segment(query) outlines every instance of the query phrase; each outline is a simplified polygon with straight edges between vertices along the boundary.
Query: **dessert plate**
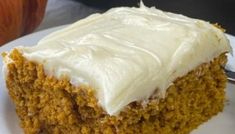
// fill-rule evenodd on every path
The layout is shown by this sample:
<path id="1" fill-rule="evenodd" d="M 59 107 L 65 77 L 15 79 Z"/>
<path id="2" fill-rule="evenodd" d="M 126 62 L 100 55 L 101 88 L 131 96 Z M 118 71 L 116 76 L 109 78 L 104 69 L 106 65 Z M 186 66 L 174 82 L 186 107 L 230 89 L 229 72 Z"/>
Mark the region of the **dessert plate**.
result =
<path id="1" fill-rule="evenodd" d="M 228 100 L 226 102 L 224 111 L 220 113 L 216 116 L 211 119 L 207 122 L 201 125 L 191 133 L 194 134 L 206 134 L 210 133 L 217 134 L 234 134 L 235 130 L 235 84 L 230 83 L 228 82 L 226 90 Z M 0 74 L 0 129 L 2 134 L 23 134 L 23 132 L 19 125 L 19 120 L 15 112 L 14 106 L 11 101 L 7 93 L 3 76 L 4 76 L 2 72 Z M 1 47 L 0 48 L 0 53 L 5 52 L 3 51 L 8 51 L 14 47 L 22 45 L 26 46 L 30 46 L 34 45 L 43 37 L 47 35 L 52 32 L 62 28 L 66 26 L 60 26 L 35 33 L 25 36 L 9 43 Z M 235 37 L 231 35 L 227 35 L 233 47 L 234 50 L 235 47 Z M 0 70 L 2 70 L 2 58 L 0 58 Z M 233 65 L 234 63 L 235 59 L 232 63 Z"/>

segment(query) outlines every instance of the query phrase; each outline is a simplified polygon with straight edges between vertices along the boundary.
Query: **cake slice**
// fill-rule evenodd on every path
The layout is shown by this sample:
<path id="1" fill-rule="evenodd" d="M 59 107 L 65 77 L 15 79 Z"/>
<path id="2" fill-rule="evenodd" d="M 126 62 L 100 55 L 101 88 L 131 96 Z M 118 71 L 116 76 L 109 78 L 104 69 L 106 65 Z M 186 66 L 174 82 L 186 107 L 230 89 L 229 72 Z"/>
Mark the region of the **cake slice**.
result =
<path id="1" fill-rule="evenodd" d="M 9 94 L 15 105 L 17 113 L 21 121 L 21 125 L 26 134 L 36 134 L 40 133 L 57 134 L 62 133 L 66 134 L 113 133 L 124 134 L 128 133 L 165 134 L 185 134 L 189 133 L 198 126 L 223 110 L 225 97 L 226 78 L 223 68 L 226 62 L 226 53 L 231 50 L 228 40 L 220 29 L 207 22 L 177 14 L 166 12 L 153 8 L 149 8 L 142 5 L 138 8 L 122 7 L 112 9 L 102 14 L 94 14 L 63 29 L 53 33 L 42 39 L 34 47 L 18 47 L 9 52 L 3 54 L 5 65 L 6 81 Z"/>

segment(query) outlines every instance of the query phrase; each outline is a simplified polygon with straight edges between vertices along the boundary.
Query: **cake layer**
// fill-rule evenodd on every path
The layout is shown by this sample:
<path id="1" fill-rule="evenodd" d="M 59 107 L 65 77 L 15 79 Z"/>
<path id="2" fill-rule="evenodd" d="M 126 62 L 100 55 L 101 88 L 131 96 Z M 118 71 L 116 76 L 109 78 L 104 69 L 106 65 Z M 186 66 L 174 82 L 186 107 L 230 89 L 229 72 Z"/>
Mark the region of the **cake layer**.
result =
<path id="1" fill-rule="evenodd" d="M 183 76 L 201 64 L 209 61 L 223 53 L 229 51 L 228 41 L 222 31 L 205 21 L 190 18 L 180 15 L 166 12 L 153 8 L 149 8 L 142 5 L 140 8 L 121 7 L 112 9 L 103 14 L 95 14 L 90 16 L 48 36 L 43 39 L 34 47 L 22 47 L 18 48 L 26 59 L 43 65 L 47 75 L 54 76 L 59 79 L 68 77 L 73 85 L 77 86 L 84 85 L 88 85 L 92 87 L 100 104 L 108 114 L 113 115 L 117 114 L 127 105 L 135 101 L 146 100 L 155 92 L 158 98 L 164 97 L 166 90 L 176 78 Z"/>
<path id="2" fill-rule="evenodd" d="M 174 81 L 172 85 L 167 90 L 166 98 L 159 100 L 153 93 L 147 102 L 142 101 L 129 103 L 117 116 L 109 116 L 100 106 L 94 94 L 94 90 L 90 87 L 82 86 L 76 87 L 71 84 L 68 79 L 63 79 L 59 80 L 53 77 L 47 76 L 44 71 L 43 65 L 26 60 L 19 51 L 15 50 L 10 54 L 12 62 L 7 65 L 8 71 L 6 79 L 9 94 L 15 105 L 17 113 L 21 121 L 21 126 L 23 127 L 25 134 L 102 134 L 176 134 L 188 134 L 199 125 L 211 118 L 223 109 L 225 97 L 226 76 L 223 69 L 226 62 L 226 56 L 223 54 L 210 62 L 202 64 L 186 75 Z"/>

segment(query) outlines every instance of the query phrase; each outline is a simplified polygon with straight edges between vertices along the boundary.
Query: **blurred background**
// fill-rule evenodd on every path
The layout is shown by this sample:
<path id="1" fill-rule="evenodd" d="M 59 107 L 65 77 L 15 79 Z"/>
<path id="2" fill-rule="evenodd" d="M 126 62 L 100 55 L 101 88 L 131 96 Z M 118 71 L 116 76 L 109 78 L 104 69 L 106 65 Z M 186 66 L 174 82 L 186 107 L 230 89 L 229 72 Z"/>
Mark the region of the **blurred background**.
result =
<path id="1" fill-rule="evenodd" d="M 12 37 L 7 40 L 3 40 L 3 36 L 7 35 L 2 31 L 4 27 L 7 32 L 6 28 L 11 27 L 12 23 L 9 23 L 9 19 L 5 19 L 13 14 L 1 15 L 2 10 L 5 12 L 12 10 L 12 6 L 17 2 L 14 0 L 0 0 L 0 45 L 8 41 L 29 33 L 61 25 L 69 24 L 74 22 L 87 16 L 93 13 L 99 12 L 101 13 L 113 7 L 124 6 L 138 6 L 140 0 L 31 0 L 27 3 L 22 5 L 17 5 L 23 8 L 18 10 L 23 10 L 23 16 L 22 22 L 31 21 L 27 24 L 21 25 L 21 27 L 25 27 L 26 30 L 19 29 L 18 34 L 13 37 L 10 32 L 8 34 L 12 36 Z M 219 23 L 222 27 L 226 29 L 226 32 L 230 34 L 235 35 L 235 0 L 143 0 L 144 4 L 150 7 L 154 6 L 162 10 L 176 13 L 183 14 L 190 17 L 201 19 L 208 21 L 212 23 Z M 4 1 L 10 4 L 9 9 L 6 8 Z M 1 22 L 8 26 L 2 26 L 3 28 L 1 28 Z M 20 12 L 16 10 L 16 13 L 19 14 Z M 23 0 L 16 0 L 19 1 L 25 1 Z M 31 26 L 33 28 L 27 28 Z M 43 15 L 45 10 L 45 15 Z M 36 22 L 33 20 L 37 20 Z M 8 2 L 13 1 L 10 3 Z M 28 10 L 24 9 L 27 8 Z"/>
<path id="2" fill-rule="evenodd" d="M 187 16 L 201 19 L 206 20 L 212 23 L 218 23 L 223 27 L 225 28 L 228 33 L 233 34 L 235 35 L 235 0 L 143 0 L 144 4 L 148 6 L 154 6 L 162 10 L 183 14 Z M 91 8 L 95 8 L 93 12 L 103 12 L 110 8 L 114 7 L 123 6 L 138 6 L 139 0 L 73 0 L 79 3 L 81 3 L 85 4 L 85 8 L 81 9 L 81 4 L 80 5 L 80 11 L 75 9 L 79 9 L 79 7 L 74 7 L 76 12 L 75 12 L 78 16 L 74 18 L 81 18 L 86 16 L 92 12 Z M 50 2 L 51 1 L 70 1 L 68 0 L 49 0 L 49 4 Z M 86 13 L 86 7 L 89 7 Z"/>
<path id="3" fill-rule="evenodd" d="M 216 23 L 216 22 L 222 25 L 227 31 L 227 32 L 235 35 L 235 0 L 144 0 L 144 3 L 148 6 L 154 6 L 160 9 L 167 11 L 183 14 L 187 16 L 206 20 L 211 22 L 212 23 Z M 115 1 L 109 0 L 81 0 L 88 5 L 96 7 L 100 7 L 102 9 L 107 9 L 113 6 L 120 6 L 125 5 L 130 6 L 134 5 L 137 6 L 138 0 L 113 0 Z M 99 4 L 95 4 L 95 1 L 100 1 Z"/>

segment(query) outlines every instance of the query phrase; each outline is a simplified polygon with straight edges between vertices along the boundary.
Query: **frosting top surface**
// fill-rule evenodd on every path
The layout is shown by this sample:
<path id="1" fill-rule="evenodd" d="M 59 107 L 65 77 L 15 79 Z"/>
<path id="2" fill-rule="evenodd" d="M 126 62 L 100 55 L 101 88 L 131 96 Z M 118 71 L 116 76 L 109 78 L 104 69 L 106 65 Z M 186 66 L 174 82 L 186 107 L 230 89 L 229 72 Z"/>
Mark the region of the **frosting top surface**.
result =
<path id="1" fill-rule="evenodd" d="M 189 18 L 185 16 L 166 12 L 153 8 L 149 8 L 142 5 L 140 8 L 135 8 L 123 7 L 111 9 L 103 14 L 94 14 L 63 29 L 53 33 L 42 39 L 36 46 L 30 47 L 20 47 L 19 49 L 27 59 L 43 64 L 46 73 L 59 78 L 66 76 L 70 77 L 70 82 L 76 86 L 83 84 L 89 85 L 95 90 L 95 94 L 100 104 L 108 114 L 113 115 L 117 114 L 127 105 L 132 102 L 147 99 L 155 92 L 160 97 L 164 97 L 166 90 L 175 79 L 184 75 L 202 63 L 207 62 L 224 52 L 230 51 L 229 43 L 223 32 L 207 22 L 200 20 Z"/>

